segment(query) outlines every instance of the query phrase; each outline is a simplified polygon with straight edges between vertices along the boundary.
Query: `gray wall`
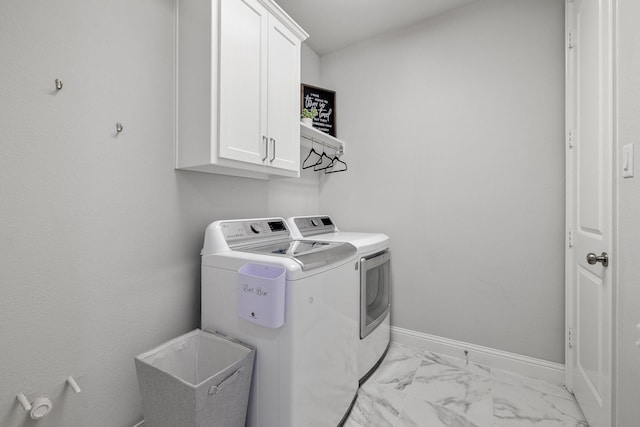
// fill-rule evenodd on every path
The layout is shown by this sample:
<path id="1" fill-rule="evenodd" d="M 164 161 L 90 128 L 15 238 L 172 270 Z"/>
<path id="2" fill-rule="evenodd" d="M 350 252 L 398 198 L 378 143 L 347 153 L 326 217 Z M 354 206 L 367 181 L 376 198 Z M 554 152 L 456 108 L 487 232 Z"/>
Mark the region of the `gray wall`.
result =
<path id="1" fill-rule="evenodd" d="M 318 178 L 268 182 L 173 170 L 174 42 L 175 1 L 171 0 L 108 1 L 66 0 L 47 2 L 9 0 L 0 2 L 0 158 L 0 338 L 0 426 L 7 427 L 34 425 L 16 403 L 15 395 L 22 391 L 32 398 L 44 392 L 53 400 L 53 412 L 36 424 L 40 427 L 82 426 L 129 427 L 143 417 L 132 357 L 167 339 L 197 327 L 200 321 L 199 257 L 205 225 L 217 219 L 292 213 L 311 214 L 318 210 Z M 76 396 L 63 383 L 68 374 L 75 376 L 83 391 Z M 64 89 L 56 94 L 53 82 L 57 77 L 64 81 Z M 124 133 L 115 137 L 115 122 L 124 124 Z"/>
<path id="2" fill-rule="evenodd" d="M 617 259 L 619 275 L 617 281 L 617 369 L 616 381 L 618 426 L 636 426 L 640 417 L 640 351 L 634 342 L 640 339 L 640 332 L 635 326 L 640 323 L 640 268 L 638 268 L 638 258 L 640 251 L 640 173 L 638 157 L 640 153 L 640 123 L 638 119 L 640 112 L 640 57 L 637 52 L 640 41 L 640 31 L 637 25 L 640 19 L 640 3 L 635 0 L 618 0 L 618 41 L 617 98 L 618 119 L 617 123 L 618 139 L 618 162 L 621 161 L 622 146 L 631 143 L 635 143 L 635 178 L 623 180 L 620 176 L 623 167 L 618 166 L 618 254 Z"/>
<path id="3" fill-rule="evenodd" d="M 561 363 L 564 359 L 564 8 L 562 0 L 481 0 L 407 29 L 381 36 L 321 57 L 321 79 L 324 86 L 337 91 L 338 136 L 347 142 L 348 173 L 332 175 L 321 182 L 321 210 L 336 217 L 343 229 L 386 232 L 392 237 L 393 261 L 392 323 L 396 326 Z"/>

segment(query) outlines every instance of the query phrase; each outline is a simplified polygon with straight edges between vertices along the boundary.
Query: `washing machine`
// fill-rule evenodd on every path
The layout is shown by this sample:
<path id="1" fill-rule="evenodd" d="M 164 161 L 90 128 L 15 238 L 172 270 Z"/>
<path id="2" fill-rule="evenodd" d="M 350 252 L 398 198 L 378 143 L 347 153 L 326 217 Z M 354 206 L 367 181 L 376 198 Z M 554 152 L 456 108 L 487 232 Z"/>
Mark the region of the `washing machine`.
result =
<path id="1" fill-rule="evenodd" d="M 359 279 L 357 248 L 348 243 L 294 239 L 284 218 L 261 218 L 257 219 L 217 221 L 207 226 L 202 253 L 202 328 L 235 338 L 256 348 L 256 358 L 246 424 L 251 427 L 265 427 L 336 426 L 345 420 L 358 390 L 357 351 L 355 343 L 358 338 L 358 290 L 349 285 Z M 239 288 L 239 271 L 248 265 L 256 265 L 284 269 L 284 324 L 278 327 L 257 324 L 240 315 L 242 295 Z"/>
<path id="2" fill-rule="evenodd" d="M 390 264 L 391 260 L 390 241 L 387 235 L 380 233 L 343 232 L 338 229 L 332 218 L 326 215 L 302 216 L 288 218 L 287 222 L 295 238 L 314 240 L 321 242 L 347 242 L 357 247 L 359 275 L 355 284 L 359 294 L 358 300 L 359 318 L 357 349 L 358 375 L 360 384 L 364 383 L 380 364 L 388 349 L 390 341 L 390 295 L 391 285 Z"/>

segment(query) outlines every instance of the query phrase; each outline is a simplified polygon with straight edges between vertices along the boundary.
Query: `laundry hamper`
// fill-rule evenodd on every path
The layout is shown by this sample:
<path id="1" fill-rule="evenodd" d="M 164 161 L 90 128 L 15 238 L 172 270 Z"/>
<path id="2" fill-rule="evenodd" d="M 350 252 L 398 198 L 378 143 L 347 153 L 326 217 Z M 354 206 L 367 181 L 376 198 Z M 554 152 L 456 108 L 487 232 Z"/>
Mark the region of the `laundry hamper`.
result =
<path id="1" fill-rule="evenodd" d="M 245 345 L 230 340 L 222 336 L 197 329 L 186 334 L 171 340 L 135 358 L 136 370 L 143 403 L 143 410 L 145 418 L 144 427 L 244 427 L 255 355 L 255 350 Z"/>

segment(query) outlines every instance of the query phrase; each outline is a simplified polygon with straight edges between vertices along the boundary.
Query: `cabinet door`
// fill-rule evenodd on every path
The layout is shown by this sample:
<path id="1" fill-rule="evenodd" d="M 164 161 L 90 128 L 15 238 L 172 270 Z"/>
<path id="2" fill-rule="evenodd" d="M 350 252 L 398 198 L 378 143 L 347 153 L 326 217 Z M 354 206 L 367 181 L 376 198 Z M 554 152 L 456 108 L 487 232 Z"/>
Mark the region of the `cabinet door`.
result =
<path id="1" fill-rule="evenodd" d="M 255 0 L 220 0 L 220 73 L 219 96 L 219 157 L 257 164 L 262 164 L 267 156 L 267 125 L 266 121 L 267 71 L 268 11 Z M 213 82 L 214 86 L 219 82 Z"/>
<path id="2" fill-rule="evenodd" d="M 268 80 L 268 116 L 269 154 L 267 164 L 273 167 L 294 171 L 299 171 L 300 155 L 299 109 L 300 83 L 300 40 L 279 21 L 275 17 L 270 17 L 268 32 L 269 43 Z"/>

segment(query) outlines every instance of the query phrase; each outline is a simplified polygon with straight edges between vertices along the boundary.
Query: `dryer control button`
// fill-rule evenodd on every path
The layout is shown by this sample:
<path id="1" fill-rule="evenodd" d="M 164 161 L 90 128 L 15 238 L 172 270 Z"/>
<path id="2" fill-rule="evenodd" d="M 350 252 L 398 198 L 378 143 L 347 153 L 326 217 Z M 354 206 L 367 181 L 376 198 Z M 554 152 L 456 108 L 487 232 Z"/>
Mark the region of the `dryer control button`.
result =
<path id="1" fill-rule="evenodd" d="M 252 224 L 250 227 L 251 231 L 252 231 L 257 234 L 260 233 L 259 226 L 256 224 Z"/>

